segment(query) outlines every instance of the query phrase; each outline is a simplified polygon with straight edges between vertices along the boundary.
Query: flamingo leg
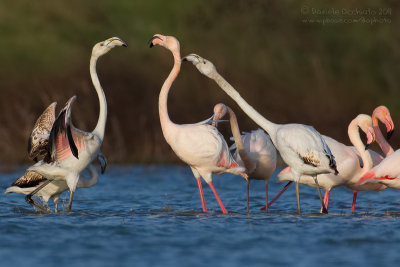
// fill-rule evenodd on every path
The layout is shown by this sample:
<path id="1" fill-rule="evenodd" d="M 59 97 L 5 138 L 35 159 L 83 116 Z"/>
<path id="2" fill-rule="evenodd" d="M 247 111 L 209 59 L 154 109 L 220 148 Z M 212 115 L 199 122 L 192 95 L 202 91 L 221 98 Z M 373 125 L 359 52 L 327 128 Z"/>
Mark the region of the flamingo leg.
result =
<path id="1" fill-rule="evenodd" d="M 357 196 L 357 192 L 354 192 L 353 195 L 353 199 L 351 213 L 354 214 L 355 212 L 355 208 Z"/>
<path id="2" fill-rule="evenodd" d="M 202 187 L 201 178 L 199 177 L 197 178 L 196 178 L 198 185 L 198 187 L 201 199 L 203 212 L 207 212 L 207 209 L 204 196 Z"/>
<path id="3" fill-rule="evenodd" d="M 70 194 L 69 203 L 68 208 L 68 212 L 71 212 L 72 204 L 73 197 L 74 193 L 74 191 L 71 191 Z"/>
<path id="4" fill-rule="evenodd" d="M 268 208 L 282 195 L 293 182 L 291 181 L 289 181 L 284 187 L 278 195 L 268 203 L 267 207 L 266 206 L 260 209 L 263 210 L 264 210 L 268 207 Z"/>
<path id="5" fill-rule="evenodd" d="M 325 190 L 324 199 L 324 203 L 327 210 L 328 210 L 329 200 L 329 198 L 330 190 Z M 321 213 L 323 212 L 323 207 L 321 206 L 320 214 Z"/>
<path id="6" fill-rule="evenodd" d="M 212 190 L 218 202 L 223 213 L 226 214 L 228 213 L 225 208 L 217 192 L 212 183 L 213 182 L 210 182 L 208 183 Z"/>
<path id="7" fill-rule="evenodd" d="M 52 181 L 50 180 L 48 180 L 43 183 L 43 184 L 38 187 L 33 191 L 30 194 L 26 195 L 25 199 L 27 203 L 37 208 L 46 213 L 50 212 L 46 209 L 46 208 L 39 204 L 35 202 L 32 198 L 32 196 L 36 194 L 38 192 L 48 184 Z"/>
<path id="8" fill-rule="evenodd" d="M 318 192 L 322 207 L 322 213 L 323 213 L 327 214 L 328 212 L 325 206 L 325 204 L 323 200 L 319 184 L 317 178 L 317 176 L 313 176 L 315 183 L 316 183 Z"/>
<path id="9" fill-rule="evenodd" d="M 248 179 L 247 181 L 247 213 L 249 213 L 249 183 L 250 183 Z"/>
<path id="10" fill-rule="evenodd" d="M 299 191 L 299 182 L 296 182 L 296 196 L 297 206 L 297 210 L 298 214 L 301 214 L 300 202 Z"/>
<path id="11" fill-rule="evenodd" d="M 266 209 L 264 210 L 268 211 L 268 206 L 269 208 L 268 201 L 268 185 L 266 182 L 266 203 L 265 201 L 266 205 Z"/>

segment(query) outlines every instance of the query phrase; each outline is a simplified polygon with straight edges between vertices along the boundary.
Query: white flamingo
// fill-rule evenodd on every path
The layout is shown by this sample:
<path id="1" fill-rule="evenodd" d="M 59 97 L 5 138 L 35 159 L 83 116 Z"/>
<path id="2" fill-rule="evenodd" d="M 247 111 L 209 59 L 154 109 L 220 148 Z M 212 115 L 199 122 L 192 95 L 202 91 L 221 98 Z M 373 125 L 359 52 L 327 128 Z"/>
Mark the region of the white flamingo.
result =
<path id="1" fill-rule="evenodd" d="M 168 94 L 173 83 L 179 73 L 181 65 L 180 48 L 179 42 L 175 37 L 156 34 L 151 39 L 149 43 L 151 47 L 158 45 L 162 46 L 171 51 L 174 59 L 174 65 L 169 75 L 162 86 L 159 97 L 159 113 L 161 125 L 164 137 L 173 150 L 180 159 L 189 165 L 197 181 L 202 204 L 203 212 L 207 212 L 206 204 L 204 198 L 200 176 L 204 179 L 211 188 L 218 202 L 223 213 L 227 213 L 225 208 L 212 183 L 212 173 L 222 173 L 227 172 L 247 177 L 244 173 L 244 168 L 240 167 L 232 157 L 229 151 L 228 146 L 223 137 L 214 126 L 202 123 L 178 125 L 172 122 L 169 117 L 167 109 L 167 102 Z"/>
<path id="2" fill-rule="evenodd" d="M 36 162 L 46 156 L 50 133 L 51 130 L 56 118 L 55 113 L 57 102 L 52 102 L 39 117 L 35 123 L 31 134 L 28 141 L 28 156 Z M 24 175 L 18 178 L 10 187 L 6 189 L 6 193 L 21 193 L 27 195 L 25 199 L 30 204 L 45 212 L 48 210 L 36 202 L 32 198 L 32 193 L 40 187 L 46 182 L 46 178 L 39 174 L 28 170 Z M 55 204 L 55 212 L 58 212 L 58 203 L 59 195 L 68 189 L 66 182 L 61 180 L 54 180 L 42 189 L 36 194 L 41 196 L 46 205 L 50 196 Z M 82 176 L 79 179 L 77 187 L 91 187 L 97 183 L 98 174 L 92 166 L 89 170 L 90 176 L 89 178 Z M 100 151 L 98 157 L 101 167 L 101 173 L 103 174 L 107 166 L 107 160 Z"/>
<path id="3" fill-rule="evenodd" d="M 7 188 L 5 193 L 19 193 L 27 195 L 31 195 L 34 190 L 35 190 L 48 180 L 41 175 L 32 171 L 27 171 L 24 175 L 18 178 L 11 186 Z M 66 182 L 62 180 L 53 180 L 35 194 L 42 198 L 43 202 L 47 205 L 49 199 L 51 198 L 55 205 L 55 212 L 58 213 L 58 204 L 60 195 L 68 189 Z M 98 181 L 98 173 L 95 167 L 91 163 L 87 168 L 89 172 L 90 176 L 86 177 L 80 174 L 77 186 L 79 188 L 88 188 L 94 186 Z M 49 211 L 46 208 L 32 200 L 27 199 L 28 203 L 29 203 L 45 212 Z"/>
<path id="4" fill-rule="evenodd" d="M 214 106 L 214 115 L 213 120 L 217 121 L 224 117 L 228 112 L 232 133 L 235 143 L 230 149 L 235 149 L 233 156 L 236 161 L 242 166 L 245 166 L 248 177 L 247 182 L 247 212 L 249 212 L 249 185 L 251 180 L 264 180 L 266 187 L 266 203 L 265 210 L 268 210 L 268 182 L 276 168 L 277 158 L 277 152 L 269 136 L 264 131 L 260 129 L 241 135 L 240 132 L 236 116 L 231 108 L 221 103 Z"/>
<path id="5" fill-rule="evenodd" d="M 375 140 L 375 133 L 372 127 L 372 120 L 369 115 L 361 114 L 350 122 L 348 129 L 348 134 L 350 141 L 354 146 L 347 146 L 327 136 L 322 135 L 325 141 L 331 149 L 332 152 L 335 156 L 339 173 L 338 175 L 328 174 L 323 174 L 318 177 L 319 184 L 325 191 L 324 202 L 327 209 L 329 204 L 329 193 L 332 188 L 342 185 L 354 183 L 373 166 L 372 153 L 377 158 L 382 156 L 373 151 L 367 150 L 361 140 L 359 132 L 359 127 L 367 136 L 367 146 Z M 278 174 L 278 182 L 287 181 L 293 181 L 293 177 L 290 170 L 290 167 L 287 167 Z M 315 184 L 311 176 L 306 175 L 302 175 L 299 182 L 306 185 L 315 187 Z M 379 190 L 381 186 L 375 186 L 372 190 Z M 355 201 L 353 201 L 353 205 L 355 206 Z M 352 211 L 354 208 L 352 205 Z"/>
<path id="6" fill-rule="evenodd" d="M 84 132 L 72 126 L 71 121 L 71 106 L 77 97 L 72 96 L 54 123 L 51 130 L 48 142 L 46 157 L 28 169 L 28 171 L 33 171 L 47 178 L 43 184 L 33 191 L 31 195 L 35 194 L 53 180 L 62 180 L 66 182 L 70 192 L 70 196 L 68 210 L 71 211 L 73 196 L 79 179 L 79 175 L 98 155 L 100 147 L 103 141 L 107 116 L 107 104 L 104 92 L 100 84 L 96 71 L 96 65 L 98 58 L 107 53 L 113 48 L 117 46 L 127 46 L 120 38 L 114 37 L 98 43 L 93 48 L 90 63 L 90 72 L 91 78 L 99 99 L 100 107 L 100 112 L 97 124 L 95 128 L 92 132 Z"/>
<path id="7" fill-rule="evenodd" d="M 36 162 L 46 156 L 50 132 L 55 121 L 55 111 L 57 103 L 53 101 L 39 117 L 35 123 L 33 130 L 28 141 L 28 156 Z M 26 200 L 28 203 L 38 208 L 44 212 L 49 211 L 44 207 L 37 203 L 31 198 L 33 192 L 43 185 L 47 180 L 46 178 L 39 174 L 28 170 L 24 175 L 15 180 L 11 186 L 7 188 L 5 193 L 19 193 L 27 195 Z M 66 182 L 61 180 L 53 180 L 41 190 L 37 192 L 37 195 L 41 197 L 46 205 L 51 197 L 55 205 L 55 212 L 58 212 L 58 202 L 60 194 L 69 189 Z M 80 176 L 77 187 L 90 187 L 96 184 L 98 179 L 98 174 L 96 170 L 93 166 L 89 165 L 88 169 L 89 171 L 90 177 Z M 107 166 L 107 160 L 100 151 L 98 157 L 101 167 L 101 173 L 103 174 Z"/>
<path id="8" fill-rule="evenodd" d="M 270 135 L 272 141 L 285 163 L 290 166 L 296 183 L 297 212 L 301 213 L 300 207 L 299 188 L 299 179 L 302 174 L 312 175 L 317 186 L 321 204 L 324 207 L 322 196 L 318 184 L 317 175 L 325 173 L 333 173 L 337 174 L 335 159 L 328 146 L 317 131 L 313 127 L 300 124 L 276 124 L 269 121 L 260 114 L 242 98 L 238 92 L 217 72 L 215 66 L 209 61 L 194 54 L 192 54 L 184 58 L 184 60 L 191 61 L 201 73 L 214 80 L 220 87 L 226 93 L 239 105 L 246 114 Z M 325 208 L 323 212 L 327 212 Z"/>

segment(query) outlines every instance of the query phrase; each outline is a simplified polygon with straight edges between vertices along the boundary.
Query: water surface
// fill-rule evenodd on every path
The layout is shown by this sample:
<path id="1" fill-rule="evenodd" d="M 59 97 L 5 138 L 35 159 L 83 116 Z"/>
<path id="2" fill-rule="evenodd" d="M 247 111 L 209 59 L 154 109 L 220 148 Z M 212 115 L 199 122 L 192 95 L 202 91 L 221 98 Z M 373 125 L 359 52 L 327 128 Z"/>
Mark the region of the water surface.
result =
<path id="1" fill-rule="evenodd" d="M 265 186 L 263 181 L 251 181 L 250 215 L 245 211 L 246 189 L 245 181 L 240 177 L 228 174 L 214 176 L 213 182 L 229 213 L 223 216 L 209 186 L 202 183 L 209 214 L 201 213 L 201 204 L 196 182 L 187 166 L 121 166 L 109 168 L 105 175 L 100 176 L 98 184 L 90 189 L 77 189 L 72 213 L 42 214 L 26 204 L 21 194 L 3 194 L 0 200 L 0 252 L 1 266 L 115 266 L 310 266 L 315 265 L 340 266 L 397 266 L 400 259 L 398 248 L 400 241 L 400 191 L 390 189 L 380 192 L 362 192 L 358 194 L 357 214 L 350 215 L 352 192 L 344 188 L 337 188 L 331 191 L 330 215 L 319 215 L 319 201 L 316 189 L 301 185 L 300 190 L 303 215 L 296 215 L 295 187 L 288 189 L 267 213 L 259 210 L 265 203 Z M 12 173 L 4 173 L 0 175 L 2 191 L 24 170 Z M 275 183 L 275 176 L 270 183 L 270 196 L 276 195 L 284 185 Z M 67 206 L 68 196 L 66 192 L 62 198 L 62 206 Z"/>

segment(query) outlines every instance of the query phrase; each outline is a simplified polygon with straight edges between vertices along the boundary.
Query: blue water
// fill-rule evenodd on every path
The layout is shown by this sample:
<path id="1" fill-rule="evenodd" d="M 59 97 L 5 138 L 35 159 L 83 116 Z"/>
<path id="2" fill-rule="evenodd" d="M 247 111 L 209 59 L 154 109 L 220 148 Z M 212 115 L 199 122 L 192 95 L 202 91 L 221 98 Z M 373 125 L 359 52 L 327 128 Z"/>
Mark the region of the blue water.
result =
<path id="1" fill-rule="evenodd" d="M 203 266 L 364 266 L 397 266 L 400 261 L 399 245 L 400 241 L 400 191 L 388 190 L 379 193 L 371 192 L 358 193 L 357 214 L 350 215 L 352 193 L 343 187 L 331 190 L 330 215 L 319 215 L 319 201 L 316 189 L 301 186 L 300 191 L 303 215 L 297 216 L 294 187 L 289 188 L 267 213 L 258 210 L 264 205 L 264 182 L 252 181 L 250 190 L 251 196 L 251 214 L 247 214 L 245 208 L 245 182 L 242 178 L 228 174 L 214 176 L 214 184 L 229 213 L 223 216 L 209 186 L 202 184 L 209 213 L 203 215 L 196 182 L 187 166 L 131 166 L 127 167 L 110 167 L 95 186 L 89 189 L 77 189 L 72 212 L 61 214 L 41 214 L 25 203 L 23 196 L 18 194 L 2 195 L 0 199 L 0 266 Z M 5 189 L 22 171 L 0 175 L 1 189 Z M 284 184 L 277 184 L 274 177 L 270 183 L 270 196 L 276 195 Z M 64 193 L 62 205 L 66 206 L 69 197 Z"/>

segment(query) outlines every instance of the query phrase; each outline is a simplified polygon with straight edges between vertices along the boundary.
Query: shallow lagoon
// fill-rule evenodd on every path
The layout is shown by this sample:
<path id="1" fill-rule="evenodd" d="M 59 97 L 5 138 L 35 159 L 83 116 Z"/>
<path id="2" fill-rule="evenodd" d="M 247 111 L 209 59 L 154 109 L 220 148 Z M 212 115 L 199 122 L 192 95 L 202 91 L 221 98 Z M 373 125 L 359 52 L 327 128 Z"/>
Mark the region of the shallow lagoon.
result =
<path id="1" fill-rule="evenodd" d="M 300 186 L 303 216 L 297 216 L 294 185 L 288 189 L 267 213 L 260 210 L 264 203 L 264 182 L 252 181 L 250 191 L 250 202 L 251 214 L 247 214 L 245 209 L 246 189 L 245 181 L 240 177 L 228 174 L 214 176 L 214 184 L 229 213 L 223 216 L 209 187 L 202 183 L 209 213 L 203 215 L 196 182 L 187 166 L 115 166 L 109 168 L 95 187 L 88 189 L 77 189 L 73 206 L 73 212 L 61 214 L 41 214 L 26 204 L 22 195 L 17 194 L 3 195 L 0 199 L 1 218 L 0 223 L 0 252 L 1 266 L 111 266 L 287 266 L 336 265 L 349 266 L 359 265 L 368 266 L 386 265 L 396 266 L 400 260 L 398 245 L 400 241 L 400 192 L 392 189 L 379 192 L 359 192 L 355 216 L 350 214 L 352 192 L 344 188 L 332 189 L 328 215 L 319 215 L 319 201 L 316 189 Z M 17 172 L 0 174 L 1 186 L 3 191 L 23 170 Z M 276 184 L 274 176 L 270 184 L 270 197 L 276 195 L 285 184 Z M 68 194 L 63 194 L 63 205 L 67 206 Z"/>

